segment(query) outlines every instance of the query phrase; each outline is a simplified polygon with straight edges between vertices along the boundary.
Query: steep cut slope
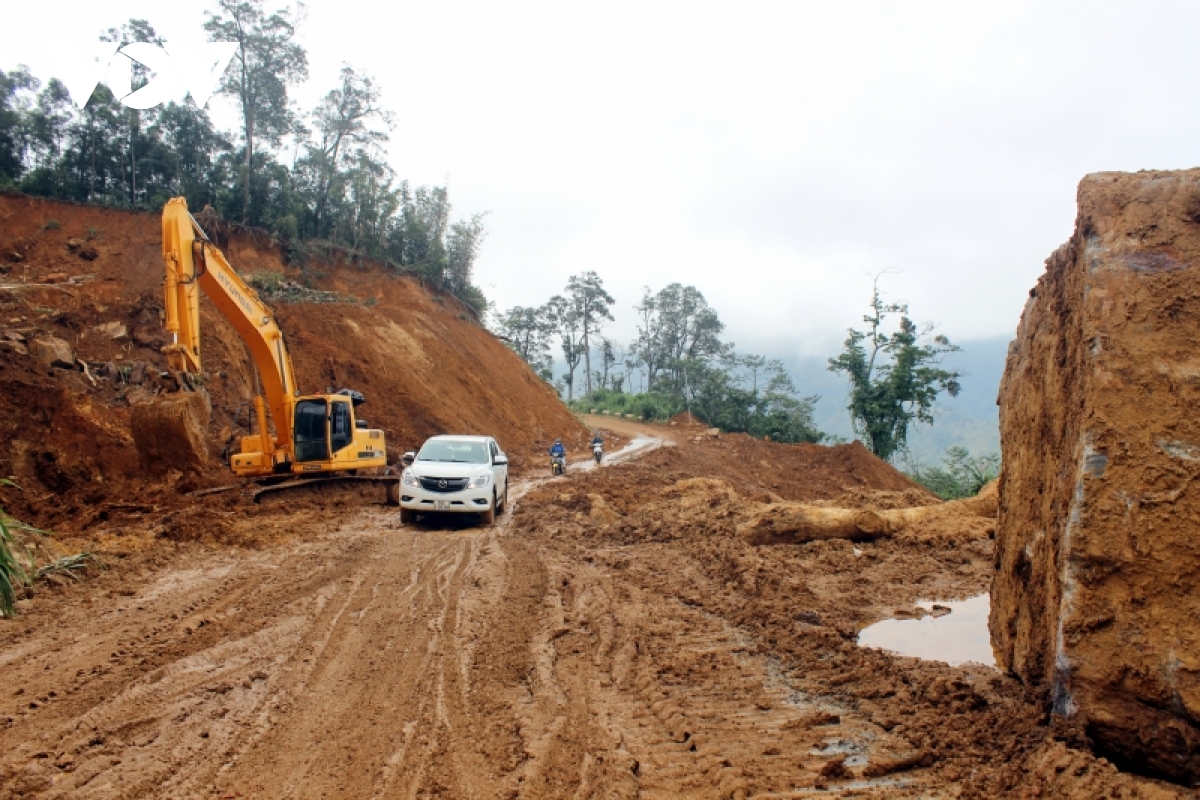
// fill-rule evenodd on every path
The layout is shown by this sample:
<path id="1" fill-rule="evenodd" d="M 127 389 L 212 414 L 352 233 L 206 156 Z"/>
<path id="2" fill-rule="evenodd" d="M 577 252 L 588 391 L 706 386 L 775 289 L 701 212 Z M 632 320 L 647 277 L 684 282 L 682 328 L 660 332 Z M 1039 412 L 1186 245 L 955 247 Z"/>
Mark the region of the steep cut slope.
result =
<path id="1" fill-rule="evenodd" d="M 1200 332 L 1200 169 L 1178 172 L 1103 173 L 1087 176 L 1078 187 L 1079 212 L 1074 236 L 1048 259 L 1045 272 L 1031 294 L 1009 354 L 1000 394 L 1003 466 L 990 626 L 999 663 L 1042 692 L 1057 714 L 1077 721 L 1102 751 L 1135 766 L 1193 784 L 1200 779 L 1200 644 L 1193 612 L 1200 600 L 1198 535 L 1200 498 L 1195 489 L 1200 453 L 1200 379 L 1196 350 Z"/>
<path id="2" fill-rule="evenodd" d="M 164 367 L 159 215 L 59 203 L 13 194 L 0 195 L 0 475 L 13 476 L 24 490 L 5 492 L 0 504 L 34 522 L 62 528 L 111 504 L 162 502 L 178 490 L 231 481 L 216 457 L 201 475 L 173 477 L 171 488 L 141 471 L 129 432 L 130 401 L 155 390 L 154 369 Z M 232 229 L 206 221 L 237 271 L 262 286 L 285 332 L 303 392 L 349 387 L 366 394 L 363 417 L 386 432 L 392 457 L 441 431 L 495 434 L 519 471 L 535 463 L 556 435 L 581 448 L 587 433 L 546 384 L 477 322 L 459 301 L 374 262 L 335 256 L 308 259 L 302 268 L 285 264 L 280 247 L 260 233 Z M 202 302 L 203 356 L 214 413 L 207 444 L 215 457 L 230 432 L 244 432 L 255 379 L 245 346 L 205 298 Z M 68 344 L 78 362 L 52 365 L 40 357 L 52 337 Z"/>

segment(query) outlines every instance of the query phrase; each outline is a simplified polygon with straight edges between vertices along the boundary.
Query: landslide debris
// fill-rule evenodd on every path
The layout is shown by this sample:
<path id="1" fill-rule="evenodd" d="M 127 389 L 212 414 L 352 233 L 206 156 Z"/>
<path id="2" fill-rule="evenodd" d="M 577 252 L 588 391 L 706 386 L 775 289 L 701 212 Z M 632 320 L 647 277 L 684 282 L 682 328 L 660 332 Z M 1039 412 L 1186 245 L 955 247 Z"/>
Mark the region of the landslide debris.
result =
<path id="1" fill-rule="evenodd" d="M 156 377 L 163 367 L 161 215 L 55 202 L 11 193 L 0 193 L 0 476 L 13 476 L 23 489 L 4 491 L 3 507 L 32 524 L 60 531 L 103 533 L 122 524 L 124 505 L 182 511 L 197 502 L 179 493 L 235 482 L 216 457 L 230 436 L 247 432 L 254 377 L 244 344 L 204 297 L 201 301 L 206 387 L 211 400 L 212 422 L 198 432 L 192 418 L 183 419 L 183 454 L 172 454 L 168 435 L 139 427 L 141 434 L 160 440 L 154 464 L 140 464 L 134 445 L 133 409 L 162 392 Z M 392 458 L 437 433 L 484 432 L 496 435 L 518 473 L 541 461 L 541 454 L 556 436 L 581 453 L 588 434 L 553 393 L 520 359 L 475 322 L 473 316 L 458 300 L 376 263 L 333 252 L 310 256 L 302 267 L 289 263 L 281 246 L 256 232 L 222 224 L 216 234 L 233 267 L 246 277 L 261 273 L 288 341 L 302 392 L 351 387 L 366 394 L 362 414 L 373 427 L 384 428 Z"/>
<path id="2" fill-rule="evenodd" d="M 944 529 L 871 542 L 825 541 L 767 547 L 747 545 L 723 511 L 758 506 L 772 469 L 797 464 L 799 450 L 726 438 L 658 450 L 639 460 L 571 473 L 513 498 L 516 511 L 497 528 L 403 526 L 382 508 L 284 505 L 274 511 L 242 508 L 226 493 L 184 509 L 126 508 L 169 540 L 113 534 L 115 568 L 28 605 L 15 625 L 0 626 L 7 690 L 0 694 L 0 795 L 62 797 L 254 796 L 553 797 L 1181 797 L 1186 792 L 1119 772 L 1087 752 L 1078 732 L 1049 730 L 1018 682 L 988 668 L 923 662 L 857 647 L 853 636 L 867 622 L 913 612 L 915 599 L 967 597 L 987 587 L 993 542 L 984 531 Z M 890 510 L 946 506 L 913 488 L 881 490 L 853 476 L 870 465 L 846 449 L 826 455 L 843 469 L 811 470 L 778 501 Z M 255 542 L 254 550 L 200 544 L 216 524 L 223 543 Z M 730 478 L 707 479 L 721 462 Z"/>
<path id="3" fill-rule="evenodd" d="M 1079 186 L 1077 224 L 1073 237 L 1053 254 L 1028 301 L 1009 353 L 999 398 L 1003 464 L 997 538 L 997 571 L 992 587 L 991 630 L 999 663 L 1038 691 L 1043 704 L 1089 736 L 1099 750 L 1132 767 L 1192 784 L 1200 779 L 1200 649 L 1193 610 L 1200 605 L 1200 584 L 1191 577 L 1200 565 L 1195 539 L 1200 526 L 1200 494 L 1194 480 L 1200 473 L 1200 363 L 1196 356 L 1200 333 L 1200 169 L 1177 172 L 1099 173 L 1086 177 Z"/>
<path id="4" fill-rule="evenodd" d="M 975 497 L 940 503 L 930 503 L 918 494 L 913 506 L 890 509 L 878 509 L 867 507 L 842 507 L 791 502 L 773 503 L 750 511 L 748 520 L 738 526 L 739 533 L 749 544 L 798 544 L 823 539 L 844 539 L 859 541 L 902 535 L 911 536 L 927 529 L 941 529 L 957 535 L 981 518 L 989 525 L 995 518 L 998 498 L 997 481 L 992 481 Z"/>
<path id="5" fill-rule="evenodd" d="M 814 710 L 763 740 L 762 750 L 732 765 L 745 795 L 784 793 L 805 786 L 848 792 L 861 781 L 887 777 L 901 780 L 887 787 L 862 787 L 900 796 L 1176 797 L 1175 789 L 1122 772 L 1090 752 L 1076 732 L 1048 727 L 1034 697 L 1017 681 L 979 665 L 950 666 L 858 647 L 859 630 L 884 618 L 922 616 L 917 600 L 960 600 L 986 592 L 991 580 L 995 523 L 995 490 L 965 503 L 942 503 L 860 447 L 788 446 L 723 435 L 718 439 L 663 448 L 636 460 L 542 486 L 524 497 L 514 513 L 514 527 L 569 563 L 591 565 L 621 584 L 636 585 L 656 600 L 643 600 L 650 627 L 668 603 L 698 610 L 706 618 L 726 620 L 755 637 L 745 647 L 769 658 L 801 707 Z M 768 508 L 788 504 L 909 516 L 893 536 L 866 540 L 823 539 L 764 547 L 749 543 L 740 528 Z M 661 643 L 639 642 L 639 653 L 658 654 L 663 672 L 679 684 L 679 707 L 663 706 L 660 719 L 706 743 L 715 711 L 695 698 L 723 680 L 704 657 L 688 657 L 685 632 L 664 628 Z M 795 758 L 826 756 L 803 781 L 795 775 Z"/>

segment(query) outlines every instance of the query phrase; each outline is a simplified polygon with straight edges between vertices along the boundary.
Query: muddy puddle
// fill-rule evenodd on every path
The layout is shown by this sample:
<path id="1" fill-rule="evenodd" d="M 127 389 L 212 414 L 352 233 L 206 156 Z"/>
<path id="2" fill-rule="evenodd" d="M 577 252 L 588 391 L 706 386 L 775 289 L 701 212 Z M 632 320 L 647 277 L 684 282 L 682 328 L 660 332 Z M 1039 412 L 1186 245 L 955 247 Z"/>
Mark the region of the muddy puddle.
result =
<path id="1" fill-rule="evenodd" d="M 902 655 L 944 662 L 955 665 L 972 662 L 995 667 L 988 625 L 990 596 L 986 593 L 963 601 L 953 602 L 918 602 L 917 605 L 930 613 L 919 619 L 893 619 L 881 621 L 862 630 L 857 643 L 862 647 L 879 648 Z"/>

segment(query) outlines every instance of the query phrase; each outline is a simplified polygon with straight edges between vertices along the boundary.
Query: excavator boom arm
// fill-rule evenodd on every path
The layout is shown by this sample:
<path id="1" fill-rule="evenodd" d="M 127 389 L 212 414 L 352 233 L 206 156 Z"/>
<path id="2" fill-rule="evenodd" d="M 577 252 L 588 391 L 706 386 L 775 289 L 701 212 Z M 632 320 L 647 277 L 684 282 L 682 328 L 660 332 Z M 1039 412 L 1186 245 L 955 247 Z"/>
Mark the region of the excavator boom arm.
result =
<path id="1" fill-rule="evenodd" d="M 163 254 L 166 270 L 165 293 L 166 328 L 173 340 L 165 349 L 170 369 L 178 372 L 196 374 L 201 372 L 199 291 L 201 287 L 214 305 L 233 326 L 248 347 L 262 383 L 263 394 L 275 425 L 276 447 L 291 450 L 293 412 L 297 390 L 292 363 L 280 329 L 270 309 L 238 275 L 190 214 L 184 197 L 169 200 L 163 211 Z"/>

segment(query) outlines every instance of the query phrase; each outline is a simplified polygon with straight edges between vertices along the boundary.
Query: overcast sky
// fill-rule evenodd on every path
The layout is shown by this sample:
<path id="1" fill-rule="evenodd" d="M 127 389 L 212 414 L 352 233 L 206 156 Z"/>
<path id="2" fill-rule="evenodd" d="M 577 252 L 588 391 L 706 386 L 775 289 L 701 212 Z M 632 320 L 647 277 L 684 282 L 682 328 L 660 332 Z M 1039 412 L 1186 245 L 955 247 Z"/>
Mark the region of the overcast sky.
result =
<path id="1" fill-rule="evenodd" d="M 457 216 L 486 211 L 489 230 L 476 279 L 501 308 L 542 303 L 574 273 L 596 269 L 617 300 L 615 336 L 628 339 L 641 289 L 677 281 L 698 285 L 727 324 L 727 336 L 746 349 L 789 345 L 794 353 L 829 354 L 863 313 L 872 274 L 890 270 L 883 288 L 956 340 L 1011 334 L 1045 259 L 1073 230 L 1076 184 L 1095 171 L 1184 168 L 1196 165 L 1199 140 L 1200 4 L 1184 2 L 754 2 L 574 2 L 314 0 L 299 31 L 310 61 L 310 80 L 293 94 L 300 108 L 311 109 L 346 61 L 376 78 L 397 121 L 390 147 L 392 166 L 413 184 L 448 183 Z M 0 35 L 0 70 L 24 63 L 45 80 L 67 52 L 131 17 L 146 18 L 169 40 L 199 29 L 207 3 L 60 1 L 5 4 Z M 235 120 L 215 97 L 208 108 L 231 128 Z"/>

